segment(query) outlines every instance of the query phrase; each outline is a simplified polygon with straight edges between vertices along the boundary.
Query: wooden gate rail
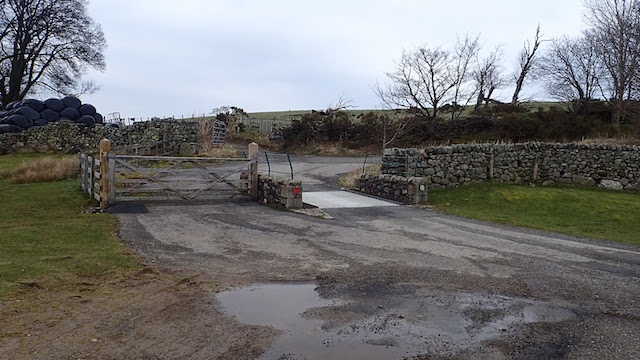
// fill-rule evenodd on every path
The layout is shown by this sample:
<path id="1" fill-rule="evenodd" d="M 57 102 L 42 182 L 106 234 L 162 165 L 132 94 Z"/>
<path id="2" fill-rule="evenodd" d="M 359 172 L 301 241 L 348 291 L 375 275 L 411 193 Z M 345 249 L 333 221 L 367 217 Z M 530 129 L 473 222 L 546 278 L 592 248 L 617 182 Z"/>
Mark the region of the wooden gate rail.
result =
<path id="1" fill-rule="evenodd" d="M 111 149 L 109 140 L 103 139 L 100 143 L 100 152 L 98 157 L 86 154 L 79 154 L 79 185 L 81 189 L 91 197 L 99 201 L 101 208 L 105 208 L 107 204 L 109 191 L 109 181 L 108 177 L 103 175 L 108 173 L 108 162 L 107 157 Z"/>
<path id="2" fill-rule="evenodd" d="M 202 193 L 221 183 L 227 184 L 231 188 L 224 190 L 235 192 L 240 191 L 245 192 L 248 184 L 248 180 L 231 180 L 227 178 L 231 175 L 240 172 L 257 160 L 251 160 L 235 158 L 212 158 L 145 156 L 109 155 L 109 161 L 113 160 L 114 164 L 113 169 L 121 166 L 140 176 L 140 178 L 132 179 L 119 179 L 115 177 L 115 169 L 113 175 L 110 174 L 110 182 L 115 185 L 133 185 L 127 188 L 115 190 L 115 196 L 139 192 L 149 195 L 156 193 L 168 192 L 185 200 L 192 200 Z M 186 163 L 190 163 L 209 178 L 183 178 L 165 179 L 164 175 L 171 175 L 173 170 Z M 144 168 L 131 164 L 131 160 L 177 162 L 170 167 L 154 173 L 150 169 Z M 218 174 L 197 162 L 241 162 L 241 164 L 230 169 L 224 169 Z M 207 182 L 204 186 L 197 188 L 180 189 L 169 183 Z M 140 187 L 154 183 L 159 188 L 149 189 L 144 189 Z M 151 196 L 143 196 L 142 199 L 151 199 Z M 219 188 L 217 192 L 223 192 Z"/>
<path id="3" fill-rule="evenodd" d="M 100 166 L 101 162 L 99 158 L 86 154 L 79 154 L 79 174 L 78 181 L 81 189 L 92 198 L 100 201 L 100 177 L 101 179 Z"/>
<path id="4" fill-rule="evenodd" d="M 216 193 L 231 192 L 235 193 L 240 192 L 249 193 L 253 199 L 257 199 L 257 158 L 258 148 L 256 143 L 249 144 L 250 159 L 231 158 L 181 157 L 125 155 L 116 155 L 111 151 L 110 142 L 104 138 L 100 143 L 100 155 L 79 154 L 79 174 L 78 179 L 80 188 L 91 197 L 99 201 L 101 208 L 105 208 L 109 203 L 117 200 L 124 195 L 128 195 L 139 193 L 144 195 L 137 198 L 126 196 L 127 200 L 143 199 L 147 200 L 158 199 L 153 194 L 164 193 L 163 200 L 171 194 L 185 200 L 194 199 L 205 192 L 215 191 Z M 143 168 L 131 163 L 136 161 L 177 162 L 167 168 Z M 241 162 L 239 166 L 224 167 L 213 170 L 203 165 L 204 162 L 222 163 Z M 126 169 L 129 174 L 135 174 L 136 178 L 129 179 L 117 177 L 117 168 Z M 247 176 L 239 176 L 240 179 L 232 179 L 228 177 L 243 172 L 247 170 Z M 191 183 L 197 187 L 178 188 L 175 183 L 182 184 Z M 187 163 L 194 167 L 191 169 L 177 169 Z M 167 178 L 176 174 L 187 175 L 187 177 Z M 124 189 L 118 189 L 117 185 L 132 185 Z M 224 184 L 223 188 L 214 188 L 220 184 Z M 200 171 L 194 176 L 192 170 Z"/>

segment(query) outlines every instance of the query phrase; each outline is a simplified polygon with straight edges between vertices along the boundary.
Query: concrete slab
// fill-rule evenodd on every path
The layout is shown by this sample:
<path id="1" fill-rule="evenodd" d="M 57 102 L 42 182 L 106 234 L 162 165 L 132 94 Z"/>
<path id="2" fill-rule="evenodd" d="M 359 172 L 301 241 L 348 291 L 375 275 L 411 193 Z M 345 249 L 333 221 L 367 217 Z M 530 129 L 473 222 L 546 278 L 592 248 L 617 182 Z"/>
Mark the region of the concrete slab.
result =
<path id="1" fill-rule="evenodd" d="M 398 206 L 398 204 L 361 195 L 345 191 L 322 191 L 320 192 L 303 192 L 303 202 L 317 207 L 321 209 L 346 208 L 381 207 Z"/>

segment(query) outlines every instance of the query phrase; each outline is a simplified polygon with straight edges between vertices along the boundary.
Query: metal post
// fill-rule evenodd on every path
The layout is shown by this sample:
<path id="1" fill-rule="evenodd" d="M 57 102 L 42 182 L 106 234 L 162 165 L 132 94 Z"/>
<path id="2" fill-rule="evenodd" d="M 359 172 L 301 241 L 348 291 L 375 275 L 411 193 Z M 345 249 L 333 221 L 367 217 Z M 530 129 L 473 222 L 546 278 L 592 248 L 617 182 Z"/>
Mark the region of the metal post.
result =
<path id="1" fill-rule="evenodd" d="M 366 165 L 368 158 L 368 154 L 366 154 L 365 159 L 363 165 L 363 169 L 362 173 L 365 174 Z"/>
<path id="2" fill-rule="evenodd" d="M 265 157 L 268 168 L 268 176 L 270 176 L 270 163 L 267 151 L 265 151 Z"/>
<path id="3" fill-rule="evenodd" d="M 291 171 L 291 178 L 293 181 L 294 176 L 293 169 L 289 153 L 287 151 L 287 156 L 289 163 Z"/>
<path id="4" fill-rule="evenodd" d="M 407 177 L 409 177 L 409 157 L 407 154 L 405 157 L 405 170 L 406 168 L 405 175 Z"/>

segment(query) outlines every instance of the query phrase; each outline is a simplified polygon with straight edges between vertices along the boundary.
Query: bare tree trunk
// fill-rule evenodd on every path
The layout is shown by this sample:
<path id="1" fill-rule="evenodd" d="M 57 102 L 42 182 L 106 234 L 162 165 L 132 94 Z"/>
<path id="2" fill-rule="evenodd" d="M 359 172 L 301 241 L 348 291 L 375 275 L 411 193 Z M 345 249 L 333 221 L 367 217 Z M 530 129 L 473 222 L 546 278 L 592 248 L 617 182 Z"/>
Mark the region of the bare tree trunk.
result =
<path id="1" fill-rule="evenodd" d="M 476 92 L 478 92 L 475 107 L 477 109 L 482 106 L 483 103 L 488 104 L 494 90 L 504 86 L 506 82 L 505 78 L 501 73 L 502 52 L 500 47 L 497 47 L 483 59 L 477 59 L 476 67 L 473 71 L 472 76 L 475 83 Z"/>
<path id="2" fill-rule="evenodd" d="M 474 109 L 476 109 L 480 108 L 485 99 L 484 95 L 482 91 L 479 91 L 478 94 L 476 103 L 474 107 Z"/>
<path id="3" fill-rule="evenodd" d="M 518 105 L 519 97 L 519 93 L 521 92 L 523 84 L 526 75 L 523 71 L 518 79 L 516 83 L 516 87 L 512 98 L 511 104 L 512 106 L 516 106 Z"/>
<path id="4" fill-rule="evenodd" d="M 536 53 L 542 41 L 540 31 L 540 26 L 538 26 L 535 35 L 533 45 L 527 41 L 523 49 L 521 50 L 519 62 L 520 62 L 519 74 L 516 81 L 516 87 L 512 98 L 511 105 L 516 106 L 519 100 L 519 95 L 522 89 L 525 80 L 530 73 L 535 64 L 535 59 Z"/>

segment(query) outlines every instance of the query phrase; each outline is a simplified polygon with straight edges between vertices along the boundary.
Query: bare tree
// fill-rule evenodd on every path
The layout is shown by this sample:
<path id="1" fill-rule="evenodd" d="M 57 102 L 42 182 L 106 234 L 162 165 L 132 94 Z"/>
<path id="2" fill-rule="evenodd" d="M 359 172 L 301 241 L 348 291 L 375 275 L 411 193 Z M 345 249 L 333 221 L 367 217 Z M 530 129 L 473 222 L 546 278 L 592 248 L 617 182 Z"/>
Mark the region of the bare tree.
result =
<path id="1" fill-rule="evenodd" d="M 89 67 L 103 71 L 105 67 L 103 51 L 106 46 L 104 35 L 99 25 L 90 18 L 86 10 L 87 0 L 1 0 L 0 5 L 0 100 L 4 106 L 12 101 L 23 99 L 28 94 L 40 90 L 47 90 L 65 94 L 72 94 L 81 85 L 79 80 Z M 94 89 L 86 86 L 82 91 Z"/>
<path id="2" fill-rule="evenodd" d="M 615 130 L 619 135 L 621 123 L 626 119 L 629 101 L 638 95 L 638 85 L 640 66 L 640 0 L 585 0 L 585 6 L 587 10 L 586 19 L 591 28 L 590 33 L 596 43 L 599 50 L 599 55 L 607 74 L 600 83 L 602 87 L 603 96 L 610 102 L 613 107 L 612 124 Z"/>
<path id="3" fill-rule="evenodd" d="M 390 114 L 384 114 L 379 116 L 379 120 L 381 121 L 382 129 L 382 136 L 381 143 L 383 152 L 388 146 L 393 144 L 396 140 L 410 132 L 414 127 L 411 117 L 399 110 L 395 110 Z"/>
<path id="4" fill-rule="evenodd" d="M 439 47 L 429 48 L 425 46 L 418 48 L 413 52 L 404 51 L 400 60 L 397 64 L 395 71 L 386 74 L 390 81 L 386 86 L 377 84 L 372 88 L 385 107 L 389 109 L 411 109 L 433 125 L 439 113 L 441 106 L 450 103 L 455 107 L 461 99 L 466 100 L 471 98 L 473 94 L 468 90 L 469 80 L 469 65 L 478 52 L 479 46 L 478 37 L 467 36 L 458 42 L 452 50 Z"/>
<path id="5" fill-rule="evenodd" d="M 536 33 L 532 44 L 528 39 L 519 54 L 518 61 L 518 67 L 514 77 L 516 82 L 515 85 L 516 85 L 512 99 L 511 105 L 516 106 L 519 101 L 519 96 L 526 79 L 533 75 L 533 71 L 537 61 L 536 55 L 542 41 L 542 36 L 540 26 L 537 26 Z"/>
<path id="6" fill-rule="evenodd" d="M 461 40 L 459 37 L 454 50 L 454 58 L 455 62 L 451 70 L 451 75 L 454 85 L 453 90 L 453 94 L 451 102 L 451 120 L 457 119 L 465 108 L 472 100 L 475 95 L 477 89 L 468 83 L 473 79 L 471 67 L 473 61 L 477 58 L 480 48 L 479 35 L 473 36 L 467 35 Z"/>
<path id="7" fill-rule="evenodd" d="M 325 112 L 328 114 L 336 112 L 343 111 L 350 109 L 352 109 L 356 107 L 354 100 L 349 98 L 346 98 L 344 94 L 342 94 L 335 103 L 336 104 L 330 104 L 327 108 Z"/>
<path id="8" fill-rule="evenodd" d="M 594 98 L 598 89 L 598 81 L 603 76 L 601 64 L 596 46 L 590 36 L 586 35 L 579 38 L 572 39 L 565 36 L 552 41 L 550 47 L 541 58 L 540 67 L 546 80 L 547 92 L 553 97 L 562 101 L 576 101 L 577 106 L 585 105 L 588 100 Z"/>
<path id="9" fill-rule="evenodd" d="M 500 47 L 496 47 L 493 51 L 483 58 L 477 58 L 476 61 L 475 68 L 472 73 L 473 80 L 475 83 L 475 87 L 477 94 L 477 100 L 474 108 L 477 109 L 484 103 L 486 107 L 490 101 L 497 101 L 492 98 L 494 91 L 504 86 L 507 81 L 502 75 L 501 69 L 502 55 L 502 51 Z"/>
<path id="10" fill-rule="evenodd" d="M 447 70 L 450 54 L 439 48 L 429 49 L 422 47 L 413 52 L 404 51 L 395 71 L 386 74 L 390 81 L 385 87 L 377 83 L 374 87 L 374 91 L 381 101 L 384 107 L 390 109 L 402 108 L 406 109 L 413 108 L 423 117 L 429 121 L 434 121 L 445 96 L 453 86 Z"/>

